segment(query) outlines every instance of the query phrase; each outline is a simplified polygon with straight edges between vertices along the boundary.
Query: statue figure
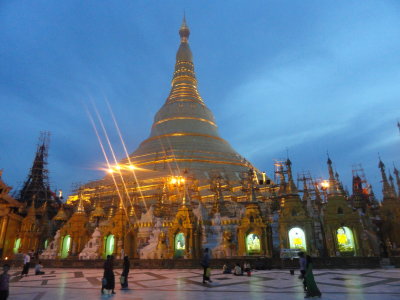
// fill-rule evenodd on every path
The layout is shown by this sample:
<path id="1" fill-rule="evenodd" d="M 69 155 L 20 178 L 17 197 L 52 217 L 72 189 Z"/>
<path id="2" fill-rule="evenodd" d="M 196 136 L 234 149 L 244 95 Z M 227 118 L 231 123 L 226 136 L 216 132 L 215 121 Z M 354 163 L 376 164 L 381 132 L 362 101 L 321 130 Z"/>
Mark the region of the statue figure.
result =
<path id="1" fill-rule="evenodd" d="M 218 258 L 223 258 L 230 257 L 236 255 L 236 248 L 234 244 L 233 243 L 233 236 L 231 231 L 227 230 L 225 230 L 222 235 L 222 242 L 216 247 L 212 250 L 213 257 Z"/>

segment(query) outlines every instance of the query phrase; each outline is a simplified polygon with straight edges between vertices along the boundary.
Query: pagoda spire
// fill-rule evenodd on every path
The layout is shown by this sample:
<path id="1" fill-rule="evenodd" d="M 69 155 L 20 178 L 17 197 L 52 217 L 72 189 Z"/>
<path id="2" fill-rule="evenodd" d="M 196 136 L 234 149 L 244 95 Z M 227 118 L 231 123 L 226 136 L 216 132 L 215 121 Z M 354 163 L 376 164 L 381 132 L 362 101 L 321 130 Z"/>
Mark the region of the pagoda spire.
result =
<path id="1" fill-rule="evenodd" d="M 189 34 L 190 36 L 190 31 L 189 26 L 188 28 L 186 21 L 186 17 L 184 13 L 182 24 L 179 31 L 179 34 L 181 38 L 181 42 L 183 42 L 187 43 L 188 42 Z"/>
<path id="2" fill-rule="evenodd" d="M 189 44 L 190 29 L 188 27 L 185 14 L 183 18 L 182 24 L 179 30 L 180 40 L 180 45 L 177 52 L 176 57 L 175 71 L 174 72 L 172 82 L 172 88 L 170 94 L 167 99 L 167 103 L 171 103 L 185 99 L 189 98 L 195 102 L 203 104 L 203 100 L 201 98 L 197 89 L 197 82 L 194 70 L 193 57 Z"/>
<path id="3" fill-rule="evenodd" d="M 292 164 L 289 158 L 287 158 L 286 163 L 288 178 L 287 193 L 290 194 L 297 194 L 298 192 L 298 190 L 294 182 L 292 172 L 291 166 Z"/>
<path id="4" fill-rule="evenodd" d="M 385 166 L 381 159 L 380 158 L 378 167 L 380 168 L 381 172 L 383 187 L 382 193 L 383 193 L 384 198 L 391 198 L 392 196 L 390 190 L 391 192 L 391 188 L 389 183 L 387 177 L 385 170 Z"/>
<path id="5" fill-rule="evenodd" d="M 328 189 L 330 195 L 331 194 L 339 193 L 340 191 L 337 180 L 336 180 L 332 165 L 332 162 L 329 156 L 328 155 L 327 165 L 328 163 L 329 181 L 329 185 Z"/>
<path id="6" fill-rule="evenodd" d="M 395 166 L 394 167 L 394 172 L 396 179 L 397 186 L 399 195 L 400 197 L 400 179 L 399 172 Z"/>
<path id="7" fill-rule="evenodd" d="M 342 194 L 346 194 L 345 190 L 341 181 L 340 181 L 338 172 L 336 170 L 335 174 L 335 178 L 339 189 Z"/>
<path id="8" fill-rule="evenodd" d="M 81 191 L 80 190 L 79 197 L 79 203 L 77 208 L 76 213 L 81 214 L 81 213 L 85 213 L 85 212 L 82 200 L 83 196 Z"/>
<path id="9" fill-rule="evenodd" d="M 59 211 L 58 211 L 56 216 L 52 219 L 56 221 L 60 221 L 64 222 L 68 220 L 68 217 L 64 209 L 64 207 L 65 206 L 61 205 Z"/>
<path id="10" fill-rule="evenodd" d="M 396 197 L 397 196 L 395 187 L 394 182 L 394 180 L 391 173 L 389 171 L 389 180 L 391 189 L 391 193 Z"/>

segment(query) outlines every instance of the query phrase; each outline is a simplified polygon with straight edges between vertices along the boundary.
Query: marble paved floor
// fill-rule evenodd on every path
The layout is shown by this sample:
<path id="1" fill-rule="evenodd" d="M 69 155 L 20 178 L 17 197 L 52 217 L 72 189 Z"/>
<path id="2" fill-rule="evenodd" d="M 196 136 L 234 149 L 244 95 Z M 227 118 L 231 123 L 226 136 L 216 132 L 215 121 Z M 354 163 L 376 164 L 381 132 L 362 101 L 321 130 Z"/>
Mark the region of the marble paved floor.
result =
<path id="1" fill-rule="evenodd" d="M 183 299 L 198 300 L 227 299 L 231 300 L 240 299 L 280 299 L 284 300 L 303 299 L 302 283 L 297 277 L 298 273 L 292 277 L 287 270 L 276 270 L 254 271 L 251 277 L 239 277 L 231 275 L 222 274 L 217 270 L 212 271 L 212 283 L 206 286 L 202 285 L 202 270 L 144 270 L 134 269 L 129 275 L 129 284 L 130 290 L 120 290 L 120 285 L 116 284 L 116 295 L 100 295 L 102 269 L 46 269 L 46 274 L 37 276 L 31 275 L 21 279 L 19 270 L 11 270 L 10 300 L 75 300 L 108 299 L 117 300 L 128 299 L 132 300 L 151 299 Z M 363 299 L 367 300 L 376 299 L 400 299 L 400 269 L 345 270 L 331 269 L 329 270 L 315 270 L 316 281 L 322 293 L 322 299 Z M 117 269 L 115 272 L 118 283 L 121 270 Z"/>

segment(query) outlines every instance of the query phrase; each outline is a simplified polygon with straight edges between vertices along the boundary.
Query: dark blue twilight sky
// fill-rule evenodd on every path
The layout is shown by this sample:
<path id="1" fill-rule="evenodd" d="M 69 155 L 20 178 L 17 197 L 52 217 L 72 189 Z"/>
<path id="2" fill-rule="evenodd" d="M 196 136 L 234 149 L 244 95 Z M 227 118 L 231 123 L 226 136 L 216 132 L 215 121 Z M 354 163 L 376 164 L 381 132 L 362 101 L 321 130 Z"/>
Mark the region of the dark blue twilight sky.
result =
<path id="1" fill-rule="evenodd" d="M 354 163 L 362 163 L 368 179 L 373 185 L 376 193 L 380 194 L 380 174 L 378 168 L 378 151 L 387 167 L 400 166 L 400 138 L 396 123 L 400 116 L 400 1 L 127 1 L 13 1 L 0 2 L 0 168 L 4 169 L 3 180 L 16 188 L 24 180 L 31 165 L 40 131 L 51 130 L 49 167 L 52 186 L 70 191 L 73 183 L 102 178 L 104 159 L 85 110 L 85 103 L 95 102 L 104 118 L 119 158 L 124 157 L 104 99 L 108 99 L 113 108 L 130 153 L 149 135 L 153 117 L 168 95 L 175 57 L 179 42 L 178 30 L 185 9 L 191 32 L 190 42 L 194 57 L 200 93 L 216 117 L 222 137 L 228 140 L 241 155 L 272 176 L 274 159 L 285 158 L 288 149 L 295 173 L 308 169 L 315 177 L 327 177 L 326 155 L 328 151 L 346 186 L 351 187 L 351 170 Z"/>

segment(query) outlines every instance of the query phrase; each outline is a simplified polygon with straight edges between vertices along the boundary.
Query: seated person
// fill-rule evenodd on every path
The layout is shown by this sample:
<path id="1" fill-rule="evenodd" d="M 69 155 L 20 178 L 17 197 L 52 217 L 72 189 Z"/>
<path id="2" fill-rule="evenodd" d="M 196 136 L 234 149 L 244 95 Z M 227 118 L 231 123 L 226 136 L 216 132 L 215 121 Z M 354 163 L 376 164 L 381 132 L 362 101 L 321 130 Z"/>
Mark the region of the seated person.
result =
<path id="1" fill-rule="evenodd" d="M 244 267 L 244 272 L 246 272 L 248 276 L 251 276 L 251 265 L 247 262 L 246 261 L 244 265 L 243 269 Z"/>
<path id="2" fill-rule="evenodd" d="M 223 274 L 231 274 L 232 271 L 230 267 L 226 264 L 224 264 L 223 267 Z"/>
<path id="3" fill-rule="evenodd" d="M 41 271 L 43 267 L 43 264 L 42 266 L 41 261 L 39 261 L 35 266 L 35 275 L 42 275 L 46 273 L 42 271 Z"/>
<path id="4" fill-rule="evenodd" d="M 236 276 L 241 276 L 243 275 L 242 270 L 239 264 L 237 263 L 234 269 L 234 273 L 232 273 Z"/>

